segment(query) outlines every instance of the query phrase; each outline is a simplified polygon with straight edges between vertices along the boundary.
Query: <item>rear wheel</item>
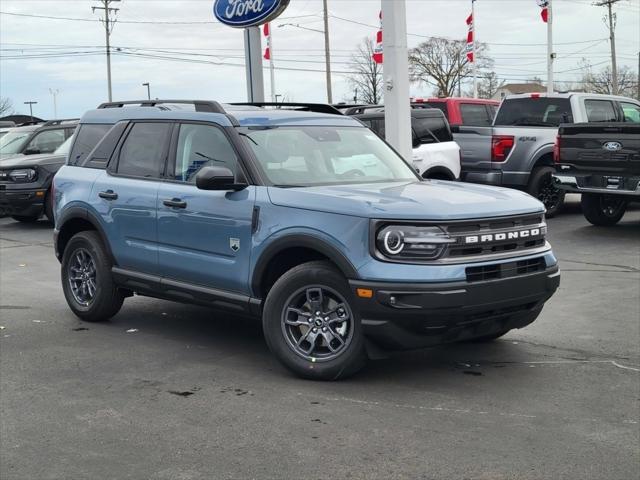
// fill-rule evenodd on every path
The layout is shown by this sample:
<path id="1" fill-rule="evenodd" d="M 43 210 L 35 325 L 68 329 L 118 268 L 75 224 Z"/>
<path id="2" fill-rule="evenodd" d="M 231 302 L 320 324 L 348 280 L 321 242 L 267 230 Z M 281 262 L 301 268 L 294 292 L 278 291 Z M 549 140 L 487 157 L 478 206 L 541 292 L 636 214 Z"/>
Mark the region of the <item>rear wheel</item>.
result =
<path id="1" fill-rule="evenodd" d="M 114 284 L 111 273 L 112 262 L 98 234 L 94 231 L 83 231 L 73 236 L 69 241 L 64 251 L 61 269 L 61 276 L 64 295 L 71 310 L 82 320 L 94 322 L 107 320 L 116 314 L 121 308 L 124 298 L 123 294 Z"/>
<path id="2" fill-rule="evenodd" d="M 33 216 L 29 216 L 15 215 L 11 217 L 17 221 L 25 223 L 33 223 L 39 220 L 40 216 L 41 215 Z"/>
<path id="3" fill-rule="evenodd" d="M 626 211 L 628 201 L 615 195 L 597 194 L 582 194 L 581 201 L 581 205 L 584 216 L 592 224 L 598 226 L 609 226 L 614 225 L 620 221 Z"/>
<path id="4" fill-rule="evenodd" d="M 328 262 L 314 261 L 297 266 L 286 273 L 276 282 L 266 298 L 263 316 L 263 327 L 266 341 L 270 349 L 283 365 L 301 377 L 319 380 L 334 380 L 354 374 L 364 366 L 366 357 L 362 327 L 358 313 L 354 310 L 352 296 L 349 286 L 343 275 Z"/>
<path id="5" fill-rule="evenodd" d="M 546 216 L 550 218 L 556 215 L 561 210 L 565 197 L 565 192 L 557 187 L 552 176 L 555 170 L 552 166 L 541 166 L 535 168 L 532 172 L 527 190 L 528 193 L 542 202 L 546 209 Z"/>

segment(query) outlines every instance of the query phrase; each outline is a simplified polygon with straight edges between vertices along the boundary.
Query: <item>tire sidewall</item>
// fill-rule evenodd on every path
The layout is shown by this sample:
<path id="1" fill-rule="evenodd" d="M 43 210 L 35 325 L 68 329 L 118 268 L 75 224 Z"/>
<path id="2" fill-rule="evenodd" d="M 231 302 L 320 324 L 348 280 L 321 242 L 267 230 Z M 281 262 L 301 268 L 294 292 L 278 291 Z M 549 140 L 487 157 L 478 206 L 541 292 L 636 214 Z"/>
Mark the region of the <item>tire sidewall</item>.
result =
<path id="1" fill-rule="evenodd" d="M 617 224 L 622 218 L 626 212 L 628 203 L 623 201 L 614 215 L 609 215 L 603 211 L 603 205 L 604 195 L 600 194 L 583 194 L 581 198 L 581 206 L 586 219 L 591 223 L 598 226 L 611 226 Z"/>
<path id="2" fill-rule="evenodd" d="M 263 313 L 263 328 L 266 342 L 272 352 L 285 366 L 300 376 L 311 379 L 326 380 L 333 380 L 353 374 L 364 364 L 364 337 L 360 317 L 355 307 L 352 294 L 345 278 L 340 272 L 323 262 L 311 262 L 294 268 L 281 277 L 273 286 L 266 300 Z M 324 361 L 320 360 L 314 362 L 304 358 L 291 349 L 282 330 L 282 314 L 288 300 L 297 290 L 308 286 L 323 286 L 334 290 L 340 294 L 349 305 L 353 318 L 352 326 L 353 330 L 351 341 L 346 350 L 334 359 Z"/>
<path id="3" fill-rule="evenodd" d="M 541 189 L 542 183 L 544 182 L 547 175 L 552 175 L 555 171 L 554 167 L 548 166 L 534 168 L 530 184 L 527 190 L 529 194 L 533 196 L 537 199 Z M 559 199 L 556 205 L 550 207 L 545 204 L 546 212 L 546 216 L 550 218 L 556 215 L 561 209 L 564 203 L 565 192 L 559 189 L 558 192 Z"/>

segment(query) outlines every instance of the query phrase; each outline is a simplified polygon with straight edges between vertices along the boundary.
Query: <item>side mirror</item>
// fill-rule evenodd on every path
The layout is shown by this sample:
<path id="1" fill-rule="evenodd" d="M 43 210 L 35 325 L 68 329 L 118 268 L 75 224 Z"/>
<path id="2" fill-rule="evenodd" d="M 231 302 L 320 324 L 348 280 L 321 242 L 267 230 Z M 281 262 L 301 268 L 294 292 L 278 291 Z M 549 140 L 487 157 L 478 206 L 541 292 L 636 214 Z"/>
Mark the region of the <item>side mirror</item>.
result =
<path id="1" fill-rule="evenodd" d="M 40 154 L 41 152 L 38 148 L 30 147 L 23 151 L 24 155 Z"/>
<path id="2" fill-rule="evenodd" d="M 246 188 L 247 184 L 239 184 L 235 183 L 235 178 L 233 172 L 229 169 L 225 167 L 212 166 L 203 167 L 196 175 L 196 185 L 198 189 L 205 190 L 230 190 L 237 191 Z"/>

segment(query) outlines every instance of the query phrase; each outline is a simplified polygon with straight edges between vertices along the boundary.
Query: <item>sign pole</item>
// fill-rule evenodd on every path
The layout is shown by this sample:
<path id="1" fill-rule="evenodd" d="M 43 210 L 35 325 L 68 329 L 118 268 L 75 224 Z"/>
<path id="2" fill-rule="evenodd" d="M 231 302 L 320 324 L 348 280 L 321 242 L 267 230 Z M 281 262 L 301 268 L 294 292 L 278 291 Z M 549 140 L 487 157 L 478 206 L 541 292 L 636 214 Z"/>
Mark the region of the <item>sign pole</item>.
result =
<path id="1" fill-rule="evenodd" d="M 247 97 L 249 102 L 264 102 L 264 85 L 262 63 L 261 40 L 261 36 L 259 27 L 249 27 L 244 30 L 245 59 L 246 69 Z"/>
<path id="2" fill-rule="evenodd" d="M 549 0 L 548 5 L 547 36 L 547 70 L 548 68 L 547 77 L 547 94 L 554 94 L 554 74 L 553 70 L 554 66 L 554 59 L 555 55 L 553 52 L 553 21 L 554 17 L 552 5 L 552 0 Z"/>
<path id="3" fill-rule="evenodd" d="M 408 56 L 406 22 L 406 0 L 382 0 L 382 17 L 384 21 L 383 49 L 384 53 L 383 67 L 386 140 L 409 162 L 412 157 L 411 115 L 409 97 Z"/>
<path id="4" fill-rule="evenodd" d="M 473 86 L 474 98 L 478 98 L 478 93 L 477 70 L 477 64 L 476 35 L 476 25 L 475 4 L 475 0 L 471 0 L 472 6 L 472 17 L 473 39 L 473 65 L 472 63 L 473 71 Z"/>

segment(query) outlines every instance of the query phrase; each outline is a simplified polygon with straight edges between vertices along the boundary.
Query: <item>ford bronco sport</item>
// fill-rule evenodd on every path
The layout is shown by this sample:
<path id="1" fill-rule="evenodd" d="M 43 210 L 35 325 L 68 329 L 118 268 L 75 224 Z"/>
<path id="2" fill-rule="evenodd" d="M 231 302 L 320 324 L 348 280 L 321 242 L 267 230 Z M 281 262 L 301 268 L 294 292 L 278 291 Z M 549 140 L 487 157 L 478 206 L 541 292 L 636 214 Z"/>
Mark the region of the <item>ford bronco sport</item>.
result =
<path id="1" fill-rule="evenodd" d="M 56 254 L 61 263 L 61 282 L 67 302 L 76 316 L 88 321 L 104 321 L 117 314 L 125 298 L 135 294 L 212 306 L 261 318 L 267 346 L 283 364 L 302 377 L 334 380 L 357 372 L 371 354 L 387 349 L 417 348 L 458 341 L 493 339 L 533 322 L 560 283 L 558 264 L 545 238 L 546 228 L 542 203 L 517 190 L 436 180 L 423 180 L 390 146 L 358 121 L 324 105 L 302 104 L 270 109 L 268 105 L 223 105 L 213 102 L 143 101 L 105 104 L 83 116 L 80 127 L 96 125 L 113 126 L 92 151 L 73 155 L 54 177 Z"/>

